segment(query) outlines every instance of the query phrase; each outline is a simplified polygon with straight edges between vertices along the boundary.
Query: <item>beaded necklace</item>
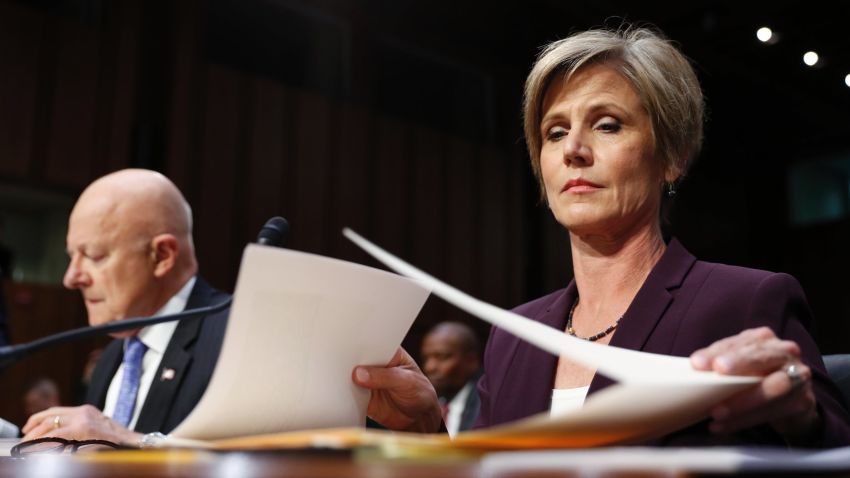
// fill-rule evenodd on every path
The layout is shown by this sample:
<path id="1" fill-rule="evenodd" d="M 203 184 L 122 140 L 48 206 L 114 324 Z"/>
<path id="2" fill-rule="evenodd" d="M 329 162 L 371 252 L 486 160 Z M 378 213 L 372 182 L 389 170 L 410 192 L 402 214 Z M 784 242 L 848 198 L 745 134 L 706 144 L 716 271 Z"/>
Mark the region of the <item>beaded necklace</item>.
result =
<path id="1" fill-rule="evenodd" d="M 571 308 L 568 316 L 567 325 L 567 333 L 572 336 L 593 342 L 598 340 L 612 333 L 617 327 L 622 317 L 618 318 L 613 324 L 607 327 L 604 331 L 588 337 L 578 337 L 575 332 L 572 325 L 574 312 L 578 304 L 579 300 L 577 297 Z"/>

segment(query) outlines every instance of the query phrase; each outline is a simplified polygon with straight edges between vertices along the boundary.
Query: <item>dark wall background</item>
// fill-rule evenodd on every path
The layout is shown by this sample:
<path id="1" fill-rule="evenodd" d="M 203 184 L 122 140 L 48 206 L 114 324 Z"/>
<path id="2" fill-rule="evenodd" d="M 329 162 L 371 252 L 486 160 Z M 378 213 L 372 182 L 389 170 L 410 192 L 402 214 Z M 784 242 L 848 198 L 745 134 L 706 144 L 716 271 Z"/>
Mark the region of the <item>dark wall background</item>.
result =
<path id="1" fill-rule="evenodd" d="M 375 265 L 339 234 L 346 225 L 426 270 L 487 301 L 506 308 L 564 285 L 571 276 L 566 235 L 537 202 L 537 190 L 527 165 L 519 113 L 523 80 L 540 45 L 580 29 L 628 20 L 656 23 L 694 60 L 707 95 L 709 115 L 704 151 L 679 193 L 670 228 L 700 258 L 788 272 L 801 279 L 816 315 L 818 337 L 824 352 L 850 352 L 850 304 L 846 298 L 847 218 L 804 228 L 789 225 L 786 171 L 791 164 L 821 155 L 847 152 L 849 91 L 843 84 L 848 41 L 841 32 L 848 7 L 822 2 L 679 2 L 675 4 L 636 2 L 581 3 L 534 0 L 520 2 L 221 0 L 164 1 L 4 0 L 0 2 L 0 182 L 76 196 L 88 182 L 109 171 L 131 166 L 158 169 L 174 180 L 195 208 L 197 247 L 202 273 L 220 288 L 232 290 L 242 249 L 268 217 L 279 214 L 290 219 L 292 248 Z M 425 330 L 441 318 L 468 321 L 484 338 L 486 326 L 433 298 L 404 343 L 415 351 Z M 783 34 L 781 43 L 767 47 L 755 41 L 755 28 L 768 23 Z M 828 62 L 818 70 L 805 70 L 798 59 L 811 44 Z M 53 316 L 43 316 L 36 323 L 54 324 Z"/>

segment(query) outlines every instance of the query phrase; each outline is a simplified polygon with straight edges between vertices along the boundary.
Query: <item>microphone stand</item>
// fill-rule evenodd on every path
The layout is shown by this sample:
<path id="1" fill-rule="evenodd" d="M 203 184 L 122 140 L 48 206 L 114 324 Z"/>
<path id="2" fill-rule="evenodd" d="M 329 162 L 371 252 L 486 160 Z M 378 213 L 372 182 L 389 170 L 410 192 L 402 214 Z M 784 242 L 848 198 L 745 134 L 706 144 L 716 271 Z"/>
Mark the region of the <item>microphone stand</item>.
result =
<path id="1" fill-rule="evenodd" d="M 225 309 L 230 306 L 233 298 L 229 298 L 219 303 L 211 306 L 187 310 L 177 313 L 153 317 L 140 317 L 117 321 L 95 326 L 88 326 L 61 332 L 27 343 L 0 347 L 0 370 L 4 369 L 22 357 L 36 351 L 53 345 L 84 338 L 117 332 L 143 328 L 149 326 L 172 321 L 202 317 Z"/>
<path id="2" fill-rule="evenodd" d="M 197 318 L 221 311 L 229 307 L 232 301 L 232 297 L 215 305 L 187 310 L 182 312 L 154 317 L 139 317 L 116 321 L 96 326 L 87 326 L 58 333 L 27 343 L 0 347 L 0 370 L 4 369 L 22 357 L 38 350 L 57 344 L 88 337 L 142 328 L 161 323 L 180 320 Z M 278 216 L 268 220 L 259 233 L 257 243 L 263 245 L 275 247 L 282 247 L 289 230 L 289 225 L 286 219 Z"/>

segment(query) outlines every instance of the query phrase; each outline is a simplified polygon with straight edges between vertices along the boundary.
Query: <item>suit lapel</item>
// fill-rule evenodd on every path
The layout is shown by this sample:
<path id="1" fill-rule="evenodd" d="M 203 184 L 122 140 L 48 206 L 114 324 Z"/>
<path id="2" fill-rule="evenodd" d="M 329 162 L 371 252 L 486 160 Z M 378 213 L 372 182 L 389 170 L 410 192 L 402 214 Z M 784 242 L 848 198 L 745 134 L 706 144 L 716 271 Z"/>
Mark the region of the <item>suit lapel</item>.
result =
<path id="1" fill-rule="evenodd" d="M 551 390 L 553 386 L 558 357 L 514 336 L 511 349 L 507 352 L 512 354 L 511 365 L 507 370 L 507 375 L 503 379 L 505 386 L 500 388 L 498 400 L 506 405 L 498 407 L 503 410 L 510 410 L 515 416 L 505 418 L 516 419 L 549 409 L 551 401 Z M 531 318 L 558 330 L 564 330 L 566 323 L 566 315 L 576 296 L 576 286 L 572 283 L 545 308 Z M 508 421 L 500 418 L 499 422 Z"/>
<path id="2" fill-rule="evenodd" d="M 480 412 L 480 397 L 475 387 L 477 380 L 477 376 L 473 382 L 473 387 L 465 400 L 464 407 L 461 418 L 460 426 L 459 430 L 461 431 L 470 429 L 475 422 Z"/>
<path id="3" fill-rule="evenodd" d="M 188 350 L 198 337 L 203 317 L 181 321 L 175 330 L 163 356 L 136 424 L 135 431 L 146 433 L 161 430 L 167 418 L 182 382 L 191 364 L 193 356 Z M 198 278 L 187 303 L 186 309 L 201 307 L 208 304 L 213 291 Z"/>
<path id="4" fill-rule="evenodd" d="M 674 299 L 674 291 L 679 288 L 696 260 L 677 240 L 672 239 L 664 254 L 649 275 L 623 316 L 617 331 L 611 340 L 610 345 L 632 350 L 645 350 L 648 341 L 656 329 L 663 316 Z M 609 378 L 596 374 L 591 383 L 589 394 L 614 383 Z"/>

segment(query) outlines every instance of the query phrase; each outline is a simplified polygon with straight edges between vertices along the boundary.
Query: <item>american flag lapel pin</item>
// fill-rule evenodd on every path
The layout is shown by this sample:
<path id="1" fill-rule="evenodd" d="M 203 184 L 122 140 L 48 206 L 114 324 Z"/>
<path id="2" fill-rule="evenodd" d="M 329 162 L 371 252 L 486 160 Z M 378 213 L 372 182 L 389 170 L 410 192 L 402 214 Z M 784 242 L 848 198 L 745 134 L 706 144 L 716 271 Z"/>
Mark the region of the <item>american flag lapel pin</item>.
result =
<path id="1" fill-rule="evenodd" d="M 170 368 L 164 368 L 161 375 L 160 379 L 161 381 L 165 381 L 172 380 L 175 376 L 176 373 L 174 369 Z"/>

